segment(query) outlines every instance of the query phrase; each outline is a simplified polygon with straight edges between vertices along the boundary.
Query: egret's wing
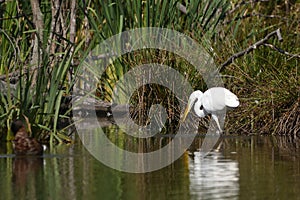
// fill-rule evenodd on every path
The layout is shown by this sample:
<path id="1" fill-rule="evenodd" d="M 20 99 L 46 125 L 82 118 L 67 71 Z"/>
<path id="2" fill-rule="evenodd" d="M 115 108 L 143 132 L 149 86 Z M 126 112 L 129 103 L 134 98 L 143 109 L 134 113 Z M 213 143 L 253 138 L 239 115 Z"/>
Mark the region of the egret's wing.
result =
<path id="1" fill-rule="evenodd" d="M 203 95 L 202 102 L 204 109 L 210 113 L 224 109 L 226 106 L 231 107 L 236 107 L 239 105 L 239 101 L 236 95 L 231 92 L 225 88 L 219 87 L 215 87 L 207 90 Z"/>
<path id="2" fill-rule="evenodd" d="M 206 111 L 210 113 L 224 109 L 226 105 L 225 104 L 225 93 L 223 89 L 221 88 L 217 88 L 217 87 L 215 88 L 211 88 L 206 91 L 203 96 L 202 101 L 203 106 Z"/>
<path id="3" fill-rule="evenodd" d="M 225 105 L 229 107 L 235 107 L 239 106 L 239 100 L 237 96 L 228 90 L 224 88 L 225 90 Z"/>

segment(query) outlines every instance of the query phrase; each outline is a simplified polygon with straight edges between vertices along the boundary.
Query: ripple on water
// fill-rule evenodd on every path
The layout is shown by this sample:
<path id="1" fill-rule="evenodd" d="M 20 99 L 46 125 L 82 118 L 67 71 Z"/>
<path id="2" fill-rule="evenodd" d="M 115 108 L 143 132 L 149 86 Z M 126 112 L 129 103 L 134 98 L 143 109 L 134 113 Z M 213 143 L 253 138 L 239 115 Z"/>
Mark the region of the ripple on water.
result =
<path id="1" fill-rule="evenodd" d="M 202 159 L 198 154 L 198 152 L 194 152 L 195 156 L 189 160 L 190 180 L 190 188 L 191 196 L 197 199 L 203 199 L 204 196 L 206 200 L 207 199 L 237 199 L 239 191 L 239 172 L 238 165 L 237 161 L 232 160 L 224 158 L 221 153 L 217 152 L 213 152 L 208 156 Z"/>

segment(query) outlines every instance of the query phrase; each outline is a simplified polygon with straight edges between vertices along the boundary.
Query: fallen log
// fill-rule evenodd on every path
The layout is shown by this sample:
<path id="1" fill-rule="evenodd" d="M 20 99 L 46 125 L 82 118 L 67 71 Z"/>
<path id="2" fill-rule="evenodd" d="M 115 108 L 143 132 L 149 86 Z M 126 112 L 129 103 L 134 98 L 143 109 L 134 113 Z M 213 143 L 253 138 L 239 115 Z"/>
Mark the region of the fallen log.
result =
<path id="1" fill-rule="evenodd" d="M 7 94 L 8 90 L 8 86 L 10 89 L 11 93 L 12 93 L 16 90 L 17 86 L 14 84 L 7 84 L 7 82 L 0 80 L 0 92 L 3 94 Z"/>
<path id="2" fill-rule="evenodd" d="M 96 113 L 98 117 L 110 117 L 113 113 L 121 116 L 125 114 L 128 110 L 132 110 L 132 106 L 128 105 L 117 105 L 113 104 L 110 102 L 106 102 L 101 100 L 97 100 L 93 98 L 87 97 L 77 96 L 73 96 L 71 101 L 72 105 L 72 111 L 73 116 L 80 117 L 86 117 L 91 116 L 94 112 Z M 80 100 L 81 98 L 84 98 L 81 103 Z"/>

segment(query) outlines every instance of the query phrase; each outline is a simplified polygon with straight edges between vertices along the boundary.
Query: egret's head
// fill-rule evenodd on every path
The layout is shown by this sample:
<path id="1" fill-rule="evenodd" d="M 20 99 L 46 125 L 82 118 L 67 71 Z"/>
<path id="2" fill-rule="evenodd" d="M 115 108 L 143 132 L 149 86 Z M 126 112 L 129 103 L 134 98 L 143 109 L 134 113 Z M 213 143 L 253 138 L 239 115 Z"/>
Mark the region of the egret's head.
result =
<path id="1" fill-rule="evenodd" d="M 197 101 L 201 101 L 201 99 L 203 95 L 203 93 L 199 90 L 194 91 L 191 95 L 190 95 L 187 106 L 184 113 L 182 118 L 182 122 L 184 122 L 188 114 L 195 103 Z"/>

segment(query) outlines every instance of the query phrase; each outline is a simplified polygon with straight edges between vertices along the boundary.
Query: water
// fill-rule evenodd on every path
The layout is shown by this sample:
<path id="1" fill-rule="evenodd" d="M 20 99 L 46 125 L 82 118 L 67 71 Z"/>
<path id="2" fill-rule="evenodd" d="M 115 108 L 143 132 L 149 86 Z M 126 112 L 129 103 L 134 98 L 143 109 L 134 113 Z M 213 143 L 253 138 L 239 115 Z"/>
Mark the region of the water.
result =
<path id="1" fill-rule="evenodd" d="M 300 157 L 299 142 L 292 138 L 255 136 L 251 137 L 244 137 L 239 136 L 222 138 L 216 149 L 203 160 L 199 159 L 196 149 L 204 138 L 196 138 L 194 146 L 179 159 L 169 166 L 154 172 L 142 174 L 134 174 L 124 173 L 108 168 L 92 157 L 77 138 L 75 144 L 58 146 L 50 150 L 47 150 L 42 158 L 16 158 L 11 151 L 10 143 L 2 143 L 0 150 L 0 188 L 1 194 L 0 199 L 8 200 L 13 199 L 106 199 L 128 199 L 132 200 L 149 199 L 276 199 L 300 199 Z"/>

